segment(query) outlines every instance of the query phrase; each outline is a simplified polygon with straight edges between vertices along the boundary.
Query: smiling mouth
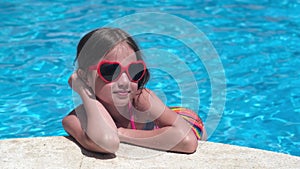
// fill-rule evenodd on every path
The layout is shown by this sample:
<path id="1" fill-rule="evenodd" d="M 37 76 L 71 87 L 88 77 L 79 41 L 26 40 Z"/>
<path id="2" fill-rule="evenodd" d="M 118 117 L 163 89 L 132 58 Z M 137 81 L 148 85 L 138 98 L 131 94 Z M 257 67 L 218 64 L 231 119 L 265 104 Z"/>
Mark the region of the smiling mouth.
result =
<path id="1" fill-rule="evenodd" d="M 130 91 L 114 91 L 113 94 L 116 94 L 124 96 L 128 95 L 128 94 L 132 92 Z"/>

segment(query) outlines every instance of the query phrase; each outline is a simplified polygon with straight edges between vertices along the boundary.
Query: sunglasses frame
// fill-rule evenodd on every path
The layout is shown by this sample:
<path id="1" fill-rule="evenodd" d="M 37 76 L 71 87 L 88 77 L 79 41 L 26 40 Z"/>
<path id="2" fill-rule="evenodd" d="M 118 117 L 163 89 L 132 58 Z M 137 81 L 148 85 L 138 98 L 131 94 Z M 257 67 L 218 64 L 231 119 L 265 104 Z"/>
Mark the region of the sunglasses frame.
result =
<path id="1" fill-rule="evenodd" d="M 122 66 L 120 62 L 104 60 L 101 60 L 97 65 L 93 65 L 89 67 L 89 70 L 97 70 L 98 77 L 99 76 L 104 82 L 108 83 L 117 81 L 119 79 L 123 72 L 127 72 L 126 73 L 128 77 L 131 82 L 135 82 L 135 83 L 141 80 L 144 76 L 146 72 L 146 65 L 144 61 L 140 60 L 132 62 L 126 66 Z M 118 64 L 118 65 L 121 69 L 120 73 L 119 74 L 116 78 L 111 81 L 106 80 L 101 73 L 100 68 L 103 64 Z M 133 64 L 137 64 L 140 63 L 144 66 L 143 73 L 139 79 L 137 80 L 133 80 L 129 73 L 129 67 Z"/>

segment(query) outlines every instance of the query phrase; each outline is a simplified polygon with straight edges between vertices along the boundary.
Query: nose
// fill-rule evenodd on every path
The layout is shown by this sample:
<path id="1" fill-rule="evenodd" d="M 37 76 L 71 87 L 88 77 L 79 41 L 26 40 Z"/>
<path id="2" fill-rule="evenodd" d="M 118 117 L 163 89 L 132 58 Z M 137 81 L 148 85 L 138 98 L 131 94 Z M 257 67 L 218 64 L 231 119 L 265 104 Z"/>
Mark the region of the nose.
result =
<path id="1" fill-rule="evenodd" d="M 124 71 L 118 80 L 117 79 L 117 84 L 119 88 L 124 89 L 128 89 L 130 82 L 130 81 L 126 73 Z"/>

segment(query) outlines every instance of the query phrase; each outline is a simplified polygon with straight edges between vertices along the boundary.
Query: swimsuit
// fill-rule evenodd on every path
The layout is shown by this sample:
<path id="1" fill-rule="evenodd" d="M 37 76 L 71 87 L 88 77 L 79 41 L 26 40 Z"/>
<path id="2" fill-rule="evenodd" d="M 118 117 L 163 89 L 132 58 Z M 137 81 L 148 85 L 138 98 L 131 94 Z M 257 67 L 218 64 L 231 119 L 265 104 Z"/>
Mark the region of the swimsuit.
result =
<path id="1" fill-rule="evenodd" d="M 204 126 L 202 121 L 200 117 L 194 112 L 193 111 L 186 108 L 180 107 L 170 107 L 170 109 L 178 114 L 184 119 L 187 121 L 198 140 L 200 140 L 203 134 Z M 144 130 L 151 130 L 159 128 L 153 121 L 146 123 L 146 124 L 143 129 Z M 133 114 L 131 110 L 131 106 L 129 106 L 130 118 L 131 128 L 133 129 L 137 129 L 134 122 L 134 118 Z"/>
<path id="2" fill-rule="evenodd" d="M 191 128 L 198 140 L 201 140 L 202 137 L 204 132 L 204 125 L 200 117 L 193 111 L 186 108 L 180 107 L 171 107 L 169 108 L 178 114 L 188 122 L 188 124 L 193 128 Z"/>

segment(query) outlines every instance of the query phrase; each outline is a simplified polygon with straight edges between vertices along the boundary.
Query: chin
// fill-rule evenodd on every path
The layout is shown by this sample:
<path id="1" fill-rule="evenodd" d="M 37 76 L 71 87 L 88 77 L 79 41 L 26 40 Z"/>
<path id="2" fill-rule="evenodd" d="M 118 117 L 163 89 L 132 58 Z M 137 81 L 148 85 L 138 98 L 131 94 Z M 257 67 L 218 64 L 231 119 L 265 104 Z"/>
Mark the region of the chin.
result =
<path id="1" fill-rule="evenodd" d="M 113 98 L 113 103 L 116 107 L 127 106 L 128 106 L 128 104 L 130 100 L 130 98 L 128 97 L 126 98 Z"/>

